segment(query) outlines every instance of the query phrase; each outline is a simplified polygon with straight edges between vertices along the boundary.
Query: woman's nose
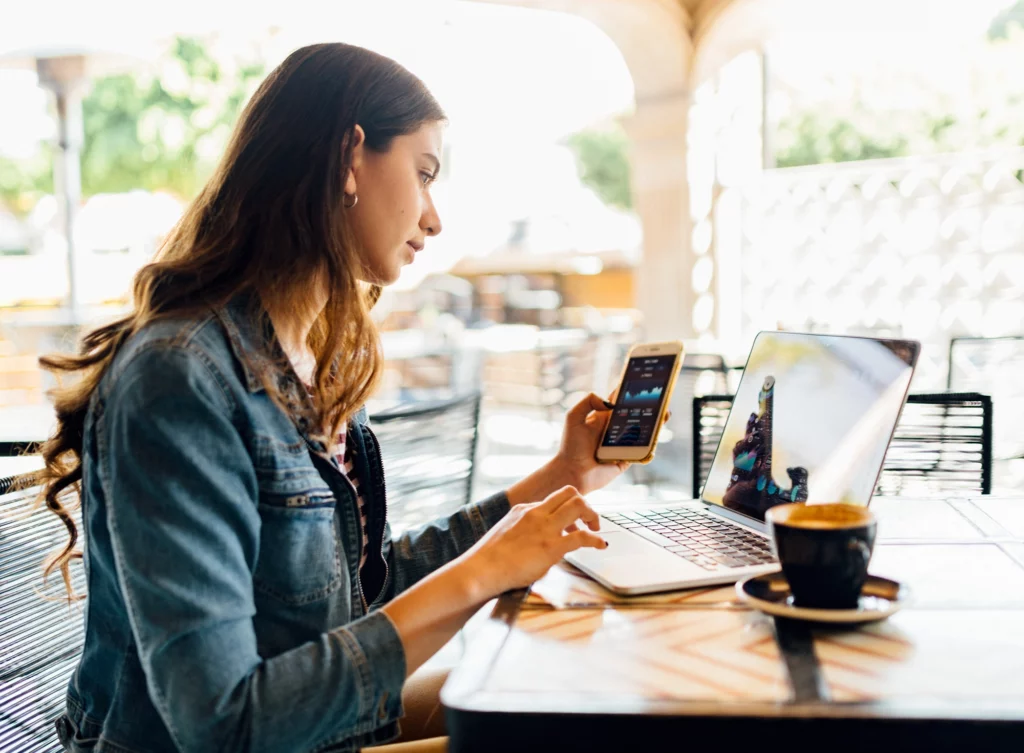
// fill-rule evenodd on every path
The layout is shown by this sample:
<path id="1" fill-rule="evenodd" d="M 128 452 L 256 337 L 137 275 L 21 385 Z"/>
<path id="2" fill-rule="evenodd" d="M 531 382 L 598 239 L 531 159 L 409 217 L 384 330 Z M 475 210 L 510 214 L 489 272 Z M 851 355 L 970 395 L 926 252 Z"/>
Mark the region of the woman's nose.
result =
<path id="1" fill-rule="evenodd" d="M 431 199 L 425 210 L 421 220 L 420 226 L 428 236 L 436 236 L 441 232 L 442 228 L 441 220 Z"/>

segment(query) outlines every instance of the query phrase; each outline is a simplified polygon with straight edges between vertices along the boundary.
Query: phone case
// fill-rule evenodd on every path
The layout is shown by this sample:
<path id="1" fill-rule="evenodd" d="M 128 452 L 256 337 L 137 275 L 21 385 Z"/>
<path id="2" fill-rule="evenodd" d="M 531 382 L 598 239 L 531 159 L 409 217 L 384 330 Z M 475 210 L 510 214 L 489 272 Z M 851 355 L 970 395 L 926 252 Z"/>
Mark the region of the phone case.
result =
<path id="1" fill-rule="evenodd" d="M 652 436 L 651 449 L 647 455 L 641 459 L 624 461 L 633 464 L 648 464 L 654 459 L 660 431 L 665 422 L 665 415 L 669 408 L 678 376 L 680 371 L 685 353 L 685 346 L 680 351 L 673 368 L 673 372 L 669 379 L 667 392 Z M 622 373 L 618 381 L 620 387 L 624 379 L 629 361 L 632 357 L 632 349 L 624 361 Z M 595 458 L 597 462 L 606 464 L 620 462 L 621 460 L 597 458 L 595 449 Z M 601 440 L 603 443 L 604 435 L 602 432 Z"/>

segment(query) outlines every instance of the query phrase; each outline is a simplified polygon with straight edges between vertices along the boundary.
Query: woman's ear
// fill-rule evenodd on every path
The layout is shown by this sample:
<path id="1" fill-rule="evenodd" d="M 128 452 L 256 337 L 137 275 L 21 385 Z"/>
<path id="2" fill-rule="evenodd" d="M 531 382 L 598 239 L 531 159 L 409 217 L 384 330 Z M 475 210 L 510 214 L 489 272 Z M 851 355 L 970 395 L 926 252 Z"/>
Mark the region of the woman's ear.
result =
<path id="1" fill-rule="evenodd" d="M 356 124 L 352 132 L 351 138 L 353 139 L 352 152 L 352 159 L 351 166 L 345 179 L 344 192 L 350 195 L 357 195 L 357 184 L 356 177 L 362 166 L 364 157 L 365 143 L 365 133 L 361 126 Z"/>

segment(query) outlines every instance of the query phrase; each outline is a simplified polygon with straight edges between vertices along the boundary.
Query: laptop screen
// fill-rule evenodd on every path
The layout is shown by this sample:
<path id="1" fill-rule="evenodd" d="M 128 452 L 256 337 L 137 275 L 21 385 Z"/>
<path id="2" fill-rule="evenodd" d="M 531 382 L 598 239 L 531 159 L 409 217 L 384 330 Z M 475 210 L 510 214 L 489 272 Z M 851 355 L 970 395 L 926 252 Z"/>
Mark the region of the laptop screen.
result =
<path id="1" fill-rule="evenodd" d="M 764 331 L 755 339 L 701 498 L 763 522 L 768 508 L 788 502 L 868 504 L 875 488 L 885 453 L 910 384 L 919 349 L 917 342 Z"/>

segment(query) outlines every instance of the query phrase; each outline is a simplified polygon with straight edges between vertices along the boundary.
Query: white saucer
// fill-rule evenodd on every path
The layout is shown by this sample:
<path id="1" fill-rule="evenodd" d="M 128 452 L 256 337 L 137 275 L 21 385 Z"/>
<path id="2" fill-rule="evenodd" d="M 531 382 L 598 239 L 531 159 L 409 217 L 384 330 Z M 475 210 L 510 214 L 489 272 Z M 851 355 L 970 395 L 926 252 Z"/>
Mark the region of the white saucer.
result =
<path id="1" fill-rule="evenodd" d="M 852 609 L 814 608 L 796 606 L 788 584 L 780 570 L 750 577 L 735 584 L 738 597 L 752 607 L 770 615 L 814 622 L 849 624 L 869 622 L 884 619 L 895 613 L 910 600 L 909 587 L 888 579 L 869 575 L 856 608 Z"/>

